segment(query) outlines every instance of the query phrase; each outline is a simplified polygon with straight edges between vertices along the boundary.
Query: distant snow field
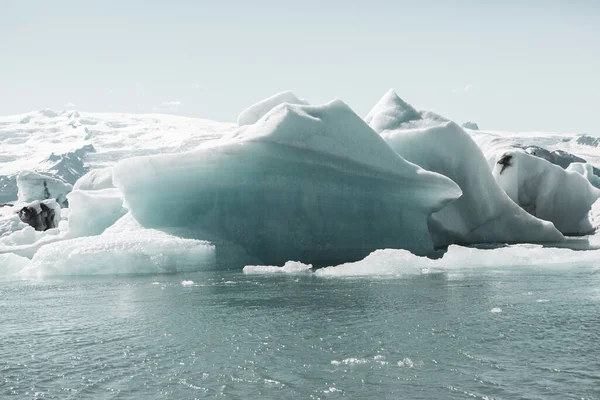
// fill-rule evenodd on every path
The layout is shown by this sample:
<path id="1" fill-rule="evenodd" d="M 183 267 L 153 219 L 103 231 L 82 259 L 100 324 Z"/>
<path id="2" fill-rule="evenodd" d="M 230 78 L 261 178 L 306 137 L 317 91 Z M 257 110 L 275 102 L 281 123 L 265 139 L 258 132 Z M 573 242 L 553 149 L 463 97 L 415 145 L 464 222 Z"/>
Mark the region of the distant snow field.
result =
<path id="1" fill-rule="evenodd" d="M 320 277 L 359 275 L 400 275 L 451 270 L 458 266 L 513 265 L 553 265 L 557 257 L 563 262 L 588 262 L 600 256 L 600 239 L 594 234 L 600 222 L 600 138 L 575 134 L 482 131 L 474 121 L 460 125 L 430 111 L 419 111 L 389 90 L 363 120 L 339 99 L 323 105 L 311 105 L 291 92 L 278 93 L 241 111 L 237 124 L 158 114 L 143 115 L 45 110 L 0 118 L 0 276 L 27 276 L 178 272 L 227 267 L 244 268 L 244 273 L 308 273 Z M 487 250 L 459 246 L 487 244 L 494 248 L 503 243 L 510 246 Z M 422 256 L 449 249 L 441 258 L 434 260 Z M 519 243 L 545 243 L 547 248 Z"/>

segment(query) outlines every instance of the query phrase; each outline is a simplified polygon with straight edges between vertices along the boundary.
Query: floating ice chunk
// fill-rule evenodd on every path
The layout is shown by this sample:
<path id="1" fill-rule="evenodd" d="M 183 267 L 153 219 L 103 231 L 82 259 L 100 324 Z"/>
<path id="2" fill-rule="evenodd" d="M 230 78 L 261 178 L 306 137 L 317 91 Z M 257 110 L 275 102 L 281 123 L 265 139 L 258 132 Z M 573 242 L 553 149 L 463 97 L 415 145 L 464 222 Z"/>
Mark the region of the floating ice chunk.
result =
<path id="1" fill-rule="evenodd" d="M 74 185 L 73 190 L 98 190 L 105 189 L 114 188 L 113 181 L 113 176 L 112 167 L 108 167 L 106 168 L 94 169 L 78 179 Z"/>
<path id="2" fill-rule="evenodd" d="M 237 119 L 237 122 L 239 126 L 254 124 L 275 107 L 284 103 L 304 105 L 309 104 L 306 101 L 297 97 L 290 91 L 286 91 L 274 95 L 251 106 L 240 113 Z"/>
<path id="3" fill-rule="evenodd" d="M 178 238 L 159 231 L 148 229 L 117 233 L 107 233 L 97 236 L 65 240 L 43 246 L 35 254 L 31 262 L 20 274 L 24 276 L 78 275 L 115 274 L 143 274 L 194 271 L 214 266 L 214 246 L 204 241 Z"/>
<path id="4" fill-rule="evenodd" d="M 588 218 L 588 214 L 593 203 L 600 198 L 600 190 L 592 186 L 588 180 L 580 174 L 572 171 L 567 171 L 543 159 L 531 155 L 522 150 L 516 149 L 502 152 L 497 155 L 493 173 L 496 180 L 512 200 L 534 216 L 552 222 L 562 234 L 577 235 L 589 233 L 594 229 Z"/>
<path id="5" fill-rule="evenodd" d="M 24 268 L 29 264 L 30 259 L 13 254 L 0 254 L 0 277 L 4 277 L 15 274 Z"/>
<path id="6" fill-rule="evenodd" d="M 123 216 L 127 211 L 123 206 L 123 198 L 118 189 L 104 189 L 102 190 L 75 190 L 67 196 L 70 205 L 69 222 L 69 236 L 74 237 L 99 235 Z"/>
<path id="7" fill-rule="evenodd" d="M 573 268 L 595 266 L 600 255 L 600 250 L 578 251 L 562 248 L 548 248 L 537 245 L 515 245 L 494 249 L 480 249 L 451 245 L 441 259 L 433 259 L 416 256 L 404 250 L 394 250 L 390 249 L 380 250 L 374 252 L 361 261 L 333 266 L 316 270 L 314 275 L 322 277 L 379 276 L 406 276 L 423 274 L 423 270 L 438 273 L 472 270 L 476 271 L 482 268 L 537 267 L 569 270 Z"/>
<path id="8" fill-rule="evenodd" d="M 402 126 L 401 120 L 397 123 L 393 121 L 394 116 L 404 116 L 407 105 L 393 92 L 388 92 L 375 109 L 369 114 L 374 121 L 380 121 L 374 127 L 394 150 L 405 159 L 431 171 L 447 176 L 459 185 L 463 193 L 462 197 L 430 216 L 429 227 L 436 247 L 443 247 L 453 243 L 467 244 L 497 242 L 517 243 L 522 242 L 558 242 L 564 239 L 552 224 L 533 217 L 523 210 L 510 199 L 494 179 L 480 149 L 465 131 L 454 122 L 441 122 L 438 126 L 422 129 L 405 129 L 392 127 Z M 381 106 L 382 101 L 386 107 Z"/>
<path id="9" fill-rule="evenodd" d="M 115 184 L 121 191 L 133 216 L 145 226 L 163 230 L 169 228 L 187 229 L 195 237 L 213 242 L 224 241 L 238 245 L 262 264 L 281 265 L 291 259 L 322 266 L 327 261 L 359 260 L 377 248 L 405 248 L 416 253 L 427 253 L 433 249 L 427 223 L 428 216 L 460 196 L 461 192 L 456 184 L 444 176 L 424 170 L 406 161 L 395 152 L 342 101 L 334 101 L 322 106 L 280 104 L 255 124 L 241 129 L 230 139 L 186 153 L 135 158 L 121 161 L 114 167 L 113 176 Z"/>
<path id="10" fill-rule="evenodd" d="M 293 274 L 311 272 L 312 270 L 312 265 L 308 264 L 304 264 L 300 262 L 288 261 L 283 267 L 273 266 L 256 266 L 248 265 L 243 268 L 243 272 L 247 274 L 261 274 L 284 273 Z"/>
<path id="11" fill-rule="evenodd" d="M 417 275 L 421 274 L 423 269 L 427 269 L 435 266 L 435 261 L 425 257 L 419 257 L 406 250 L 383 249 L 375 251 L 362 260 L 355 262 L 347 263 L 336 266 L 332 266 L 316 270 L 315 275 L 323 277 L 375 275 L 382 276 Z"/>
<path id="12" fill-rule="evenodd" d="M 29 171 L 22 171 L 16 178 L 18 189 L 18 203 L 29 203 L 38 200 L 55 199 L 58 204 L 62 207 L 68 207 L 66 196 L 73 189 L 72 185 L 65 182 L 62 179 L 45 174 Z"/>
<path id="13" fill-rule="evenodd" d="M 193 286 L 194 284 L 194 282 L 190 280 L 185 280 L 181 282 L 181 285 L 184 286 Z"/>
<path id="14" fill-rule="evenodd" d="M 502 311 L 502 309 L 498 307 L 494 307 L 496 308 L 492 308 L 490 311 L 493 313 L 501 313 Z"/>

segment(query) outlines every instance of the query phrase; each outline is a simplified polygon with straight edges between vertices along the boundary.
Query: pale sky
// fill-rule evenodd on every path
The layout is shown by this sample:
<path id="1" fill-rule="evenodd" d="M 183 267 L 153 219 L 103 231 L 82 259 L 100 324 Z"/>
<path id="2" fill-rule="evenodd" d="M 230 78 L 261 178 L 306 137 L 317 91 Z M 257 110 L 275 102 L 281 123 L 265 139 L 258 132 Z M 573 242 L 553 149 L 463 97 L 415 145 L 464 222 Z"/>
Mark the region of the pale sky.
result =
<path id="1" fill-rule="evenodd" d="M 0 0 L 0 116 L 47 108 L 145 113 L 160 112 L 234 122 L 242 108 L 282 90 L 291 90 L 315 105 L 340 97 L 363 117 L 390 87 L 415 107 L 434 111 L 458 122 L 473 120 L 485 129 L 570 132 L 600 135 L 600 0 L 542 0 L 494 2 L 465 0 L 444 1 L 342 0 L 333 1 L 189 0 L 158 1 Z"/>

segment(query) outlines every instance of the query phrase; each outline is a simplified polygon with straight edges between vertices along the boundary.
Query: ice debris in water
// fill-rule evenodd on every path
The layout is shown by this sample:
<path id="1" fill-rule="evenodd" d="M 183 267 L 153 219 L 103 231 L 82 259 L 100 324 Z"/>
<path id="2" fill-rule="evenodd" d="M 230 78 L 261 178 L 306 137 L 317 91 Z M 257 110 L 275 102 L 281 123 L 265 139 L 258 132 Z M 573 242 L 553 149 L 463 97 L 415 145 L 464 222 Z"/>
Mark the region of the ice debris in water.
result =
<path id="1" fill-rule="evenodd" d="M 493 313 L 501 313 L 502 311 L 502 309 L 498 307 L 494 307 L 496 308 L 492 308 L 491 311 Z"/>
<path id="2" fill-rule="evenodd" d="M 194 285 L 194 282 L 191 280 L 185 280 L 181 282 L 181 285 L 184 286 L 190 286 Z"/>
<path id="3" fill-rule="evenodd" d="M 300 262 L 292 261 L 287 261 L 283 267 L 273 266 L 248 265 L 243 268 L 244 274 L 263 274 L 284 273 L 293 274 L 311 272 L 313 267 L 311 264 L 304 264 Z"/>
<path id="4" fill-rule="evenodd" d="M 414 368 L 414 362 L 409 358 L 405 358 L 402 360 L 398 361 L 397 365 L 400 367 Z"/>

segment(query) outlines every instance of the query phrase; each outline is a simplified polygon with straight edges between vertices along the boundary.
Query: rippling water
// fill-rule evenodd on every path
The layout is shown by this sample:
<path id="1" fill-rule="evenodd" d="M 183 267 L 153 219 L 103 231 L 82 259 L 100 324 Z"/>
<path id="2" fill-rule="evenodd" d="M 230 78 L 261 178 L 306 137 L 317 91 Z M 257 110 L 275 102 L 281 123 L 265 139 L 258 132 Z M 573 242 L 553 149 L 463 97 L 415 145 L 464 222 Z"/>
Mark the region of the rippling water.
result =
<path id="1" fill-rule="evenodd" d="M 112 277 L 0 282 L 0 396 L 17 398 L 188 399 L 212 397 L 277 399 L 298 398 L 515 399 L 600 399 L 600 274 L 593 270 L 510 269 L 431 274 L 389 279 L 325 279 L 310 275 L 292 276 L 260 276 L 229 272 L 219 272 L 139 277 Z"/>

